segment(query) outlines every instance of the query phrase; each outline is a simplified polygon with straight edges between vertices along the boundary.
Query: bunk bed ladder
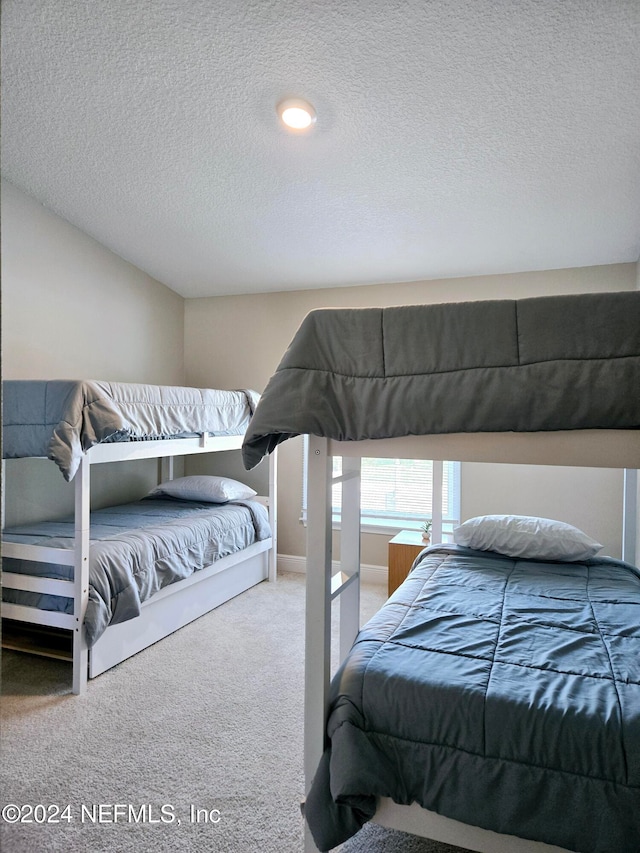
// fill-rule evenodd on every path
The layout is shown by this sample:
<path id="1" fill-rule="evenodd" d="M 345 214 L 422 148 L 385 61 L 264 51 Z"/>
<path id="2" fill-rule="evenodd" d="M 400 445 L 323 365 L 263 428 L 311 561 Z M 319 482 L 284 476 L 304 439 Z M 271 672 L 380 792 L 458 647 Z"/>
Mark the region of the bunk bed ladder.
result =
<path id="1" fill-rule="evenodd" d="M 74 677 L 74 692 L 80 693 L 87 680 L 87 653 L 82 626 L 84 611 L 82 604 L 77 604 L 78 591 L 88 587 L 88 565 L 85 566 L 85 580 L 82 584 L 82 562 L 74 551 L 32 544 L 20 544 L 2 540 L 2 557 L 39 563 L 49 563 L 74 567 L 74 577 L 79 581 L 37 576 L 2 570 L 2 586 L 8 589 L 38 594 L 53 595 L 74 599 L 74 614 L 50 610 L 40 610 L 34 606 L 2 602 L 2 617 L 16 622 L 69 632 L 73 637 Z M 22 636 L 8 638 L 3 631 L 3 645 L 16 650 L 31 652 L 36 650 L 33 642 Z M 82 543 L 88 556 L 89 534 L 76 530 L 76 541 Z M 68 660 L 68 649 L 56 649 L 52 654 L 47 652 L 46 656 Z M 4 531 L 4 507 L 5 461 L 2 460 L 2 518 Z M 76 487 L 76 502 L 79 498 L 80 490 Z M 43 654 L 42 650 L 38 648 L 36 653 Z"/>
<path id="2" fill-rule="evenodd" d="M 306 584 L 305 685 L 305 784 L 308 791 L 325 747 L 326 730 L 331 664 L 331 606 L 334 599 L 340 597 L 340 619 L 339 660 L 343 660 L 353 644 L 360 626 L 360 458 L 343 457 L 342 476 L 333 477 L 328 439 L 309 435 L 308 456 L 308 510 Z M 342 499 L 340 541 L 340 569 L 333 574 L 332 545 L 332 486 L 341 483 Z M 305 852 L 310 853 L 317 850 L 305 823 Z"/>

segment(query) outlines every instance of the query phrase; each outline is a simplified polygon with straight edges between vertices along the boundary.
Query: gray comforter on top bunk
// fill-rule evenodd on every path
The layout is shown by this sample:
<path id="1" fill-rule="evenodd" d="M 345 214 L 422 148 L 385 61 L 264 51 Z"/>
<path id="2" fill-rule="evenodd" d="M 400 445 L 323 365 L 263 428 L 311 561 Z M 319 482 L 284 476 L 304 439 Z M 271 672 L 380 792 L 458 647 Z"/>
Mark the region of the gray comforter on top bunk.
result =
<path id="1" fill-rule="evenodd" d="M 137 439 L 181 437 L 208 433 L 218 435 L 243 434 L 259 398 L 256 392 L 248 390 L 233 391 L 98 381 L 55 380 L 49 381 L 27 380 L 8 380 L 3 383 L 3 458 L 14 458 L 46 456 L 56 462 L 68 482 L 75 474 L 82 454 L 98 443 Z"/>
<path id="2" fill-rule="evenodd" d="M 521 299 L 363 309 L 324 309 L 311 312 L 304 320 L 260 400 L 246 434 L 243 449 L 244 467 L 252 468 L 279 443 L 297 434 L 314 434 L 344 441 L 426 434 L 512 431 L 521 432 L 597 428 L 640 429 L 640 292 L 630 291 Z"/>

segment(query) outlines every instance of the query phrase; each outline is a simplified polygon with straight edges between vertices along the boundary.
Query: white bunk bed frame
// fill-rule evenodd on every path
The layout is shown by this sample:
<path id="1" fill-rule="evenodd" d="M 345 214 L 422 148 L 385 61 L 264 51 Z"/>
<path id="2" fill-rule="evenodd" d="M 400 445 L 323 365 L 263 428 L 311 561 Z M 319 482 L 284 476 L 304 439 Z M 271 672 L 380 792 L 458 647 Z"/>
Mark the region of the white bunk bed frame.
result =
<path id="1" fill-rule="evenodd" d="M 325 747 L 331 662 L 331 602 L 340 595 L 339 660 L 344 660 L 359 630 L 360 588 L 360 461 L 362 457 L 413 458 L 456 461 L 614 468 L 624 468 L 623 559 L 635 564 L 638 505 L 638 469 L 640 465 L 640 430 L 571 430 L 548 433 L 485 433 L 416 436 L 348 442 L 309 436 L 308 457 L 308 518 L 307 541 L 305 687 L 305 778 L 308 791 Z M 384 826 L 484 853 L 567 853 L 556 846 L 500 834 L 444 817 L 417 805 L 401 806 L 384 797 L 379 802 L 373 821 Z M 331 489 L 336 482 L 342 483 L 342 507 L 340 541 L 340 563 L 335 574 L 332 558 Z M 341 477 L 332 478 L 332 456 L 343 456 Z M 317 849 L 305 823 L 305 853 L 314 853 Z M 434 517 L 432 542 L 440 541 L 440 519 Z"/>
<path id="2" fill-rule="evenodd" d="M 256 542 L 241 551 L 222 558 L 210 566 L 164 588 L 142 604 L 140 615 L 131 620 L 108 627 L 92 648 L 88 650 L 83 624 L 88 599 L 89 573 L 91 465 L 112 462 L 159 458 L 159 478 L 164 480 L 173 478 L 173 457 L 241 449 L 243 435 L 218 436 L 205 435 L 189 438 L 106 443 L 93 446 L 82 457 L 75 478 L 75 547 L 67 551 L 58 548 L 2 542 L 2 557 L 74 566 L 74 580 L 56 580 L 6 572 L 2 572 L 2 584 L 9 588 L 70 597 L 75 602 L 73 615 L 42 610 L 32 607 L 2 602 L 2 618 L 73 631 L 73 694 L 81 694 L 86 688 L 88 678 L 93 678 L 263 580 L 276 581 L 277 546 L 276 459 L 271 457 L 269 464 L 269 494 L 259 499 L 267 506 L 272 534 L 270 538 Z"/>

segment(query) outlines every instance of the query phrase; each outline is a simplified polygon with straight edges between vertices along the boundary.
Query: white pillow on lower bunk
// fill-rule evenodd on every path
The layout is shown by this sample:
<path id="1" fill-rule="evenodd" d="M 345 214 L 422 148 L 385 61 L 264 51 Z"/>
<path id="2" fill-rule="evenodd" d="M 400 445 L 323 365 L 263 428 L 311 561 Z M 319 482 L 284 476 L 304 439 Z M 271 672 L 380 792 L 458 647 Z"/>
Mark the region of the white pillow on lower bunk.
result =
<path id="1" fill-rule="evenodd" d="M 186 500 L 216 503 L 225 503 L 231 500 L 241 500 L 253 497 L 257 492 L 239 481 L 225 477 L 208 475 L 192 475 L 164 482 L 157 486 L 149 492 L 149 497 L 168 496 Z"/>
<path id="2" fill-rule="evenodd" d="M 603 546 L 572 525 L 551 519 L 525 516 L 507 515 L 488 515 L 469 519 L 454 530 L 453 537 L 455 543 L 476 550 L 488 550 L 498 552 L 508 556 L 542 560 L 579 561 L 594 556 Z"/>

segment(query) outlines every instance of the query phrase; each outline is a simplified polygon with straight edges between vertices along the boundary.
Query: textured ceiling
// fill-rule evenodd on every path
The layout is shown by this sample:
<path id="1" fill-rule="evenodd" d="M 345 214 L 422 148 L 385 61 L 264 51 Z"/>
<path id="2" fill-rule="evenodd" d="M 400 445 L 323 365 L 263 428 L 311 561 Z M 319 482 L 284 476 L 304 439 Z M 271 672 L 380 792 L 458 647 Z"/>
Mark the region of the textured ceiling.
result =
<path id="1" fill-rule="evenodd" d="M 640 252 L 640 0 L 252 0 L 2 0 L 2 170 L 4 177 L 132 263 L 186 297 L 401 281 L 636 261 Z M 309 134 L 291 136 L 278 123 L 274 105 L 285 96 L 305 96 L 316 106 L 318 121 Z"/>

